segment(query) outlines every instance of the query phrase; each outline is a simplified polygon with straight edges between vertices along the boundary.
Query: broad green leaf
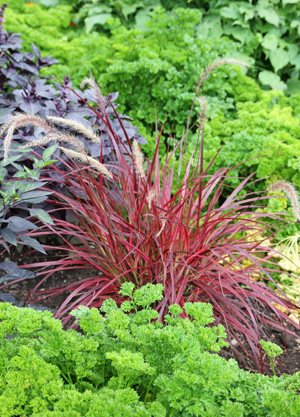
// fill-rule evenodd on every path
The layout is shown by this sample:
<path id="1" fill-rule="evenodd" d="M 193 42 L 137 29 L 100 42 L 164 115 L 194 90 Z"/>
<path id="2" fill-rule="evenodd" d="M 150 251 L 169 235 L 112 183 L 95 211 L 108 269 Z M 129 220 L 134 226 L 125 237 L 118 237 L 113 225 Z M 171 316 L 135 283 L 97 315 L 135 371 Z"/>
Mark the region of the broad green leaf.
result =
<path id="1" fill-rule="evenodd" d="M 51 217 L 48 213 L 41 209 L 34 208 L 29 210 L 31 216 L 35 216 L 40 219 L 44 223 L 53 225 L 54 223 Z"/>
<path id="2" fill-rule="evenodd" d="M 18 189 L 17 184 L 13 183 L 12 185 L 8 187 L 6 191 L 7 191 L 7 193 L 10 197 L 11 198 L 15 198 L 15 196 L 18 196 L 17 189 Z M 6 183 L 9 184 L 11 183 Z"/>
<path id="3" fill-rule="evenodd" d="M 239 41 L 240 41 L 242 45 L 244 44 L 247 39 L 247 38 L 249 35 L 248 29 L 247 31 L 246 29 L 239 27 L 233 27 L 230 25 L 226 25 L 225 32 L 227 34 L 229 34 Z"/>
<path id="4" fill-rule="evenodd" d="M 277 27 L 278 27 L 279 23 L 279 17 L 275 10 L 270 8 L 258 7 L 257 10 L 259 17 L 263 18 L 269 23 Z"/>
<path id="5" fill-rule="evenodd" d="M 280 77 L 276 74 L 269 71 L 263 71 L 259 73 L 259 79 L 262 84 L 270 86 L 272 89 L 282 91 L 286 89 L 286 85 L 285 83 L 281 81 Z"/>
<path id="6" fill-rule="evenodd" d="M 143 3 L 141 2 L 137 3 L 131 4 L 126 4 L 124 3 L 122 8 L 122 12 L 126 20 L 129 15 L 134 13 L 138 8 L 143 7 Z"/>
<path id="7" fill-rule="evenodd" d="M 295 4 L 299 3 L 299 0 L 282 0 L 283 7 L 284 6 L 287 4 Z"/>
<path id="8" fill-rule="evenodd" d="M 238 9 L 240 13 L 246 15 L 244 16 L 246 23 L 249 20 L 253 19 L 255 15 L 255 10 L 253 6 L 245 3 L 244 5 L 239 7 Z"/>
<path id="9" fill-rule="evenodd" d="M 300 37 L 300 20 L 293 20 L 290 25 L 291 28 L 297 28 L 298 34 Z"/>
<path id="10" fill-rule="evenodd" d="M 15 162 L 14 161 L 11 165 L 17 170 L 20 171 L 24 171 L 24 167 L 22 165 Z"/>
<path id="11" fill-rule="evenodd" d="M 1 182 L 5 180 L 4 179 L 6 176 L 8 171 L 4 168 L 1 168 L 0 171 L 0 180 Z"/>
<path id="12" fill-rule="evenodd" d="M 296 68 L 296 70 L 299 70 L 300 68 L 300 54 L 298 54 L 295 58 L 291 60 L 292 66 L 293 64 Z"/>
<path id="13" fill-rule="evenodd" d="M 223 29 L 221 23 L 220 16 L 208 16 L 203 19 L 201 23 L 197 26 L 197 35 L 204 36 L 213 36 L 217 38 L 222 36 L 223 32 Z"/>
<path id="14" fill-rule="evenodd" d="M 98 24 L 103 25 L 106 23 L 106 19 L 112 16 L 109 14 L 105 14 L 104 12 L 104 14 L 88 17 L 84 19 L 86 28 L 86 33 L 89 34 L 92 30 L 94 26 L 94 25 Z"/>
<path id="15" fill-rule="evenodd" d="M 33 190 L 35 190 L 40 187 L 44 186 L 48 183 L 40 181 L 33 182 L 29 183 L 31 182 L 20 181 L 21 184 L 19 184 L 19 191 L 22 193 L 27 193 Z"/>
<path id="16" fill-rule="evenodd" d="M 45 6 L 46 7 L 54 7 L 58 5 L 59 4 L 59 0 L 39 0 L 39 3 Z"/>
<path id="17" fill-rule="evenodd" d="M 270 56 L 270 60 L 273 67 L 276 73 L 281 69 L 285 67 L 289 62 L 290 61 L 288 52 L 282 49 L 279 48 L 274 51 L 271 51 Z"/>
<path id="18" fill-rule="evenodd" d="M 262 44 L 263 48 L 273 51 L 274 49 L 275 51 L 278 45 L 278 39 L 276 35 L 272 34 L 267 34 L 264 38 Z"/>
<path id="19" fill-rule="evenodd" d="M 93 7 L 88 7 L 88 16 L 91 17 L 96 15 L 100 15 L 104 13 L 110 14 L 112 12 L 112 8 L 109 6 L 104 4 L 100 5 L 99 4 Z M 96 0 L 98 1 L 100 0 Z"/>
<path id="20" fill-rule="evenodd" d="M 232 6 L 230 7 L 224 7 L 220 9 L 220 15 L 225 18 L 230 19 L 237 19 L 241 18 L 241 16 L 237 8 L 236 8 Z"/>
<path id="21" fill-rule="evenodd" d="M 291 79 L 287 80 L 287 88 L 286 93 L 289 94 L 300 94 L 300 80 L 294 79 Z"/>
<path id="22" fill-rule="evenodd" d="M 14 177 L 19 178 L 26 178 L 29 176 L 25 173 L 27 172 L 22 172 L 21 171 L 17 172 L 14 176 Z"/>
<path id="23" fill-rule="evenodd" d="M 2 161 L 3 165 L 4 166 L 5 166 L 9 165 L 18 160 L 22 157 L 22 154 L 18 153 L 19 154 L 13 155 L 10 154 L 6 160 L 7 161 Z"/>
<path id="24" fill-rule="evenodd" d="M 42 157 L 44 161 L 49 159 L 56 150 L 57 149 L 57 145 L 53 145 L 55 146 L 51 146 L 44 150 Z"/>
<path id="25" fill-rule="evenodd" d="M 53 160 L 45 161 L 43 164 L 43 168 L 48 166 L 58 161 L 55 159 L 51 159 Z"/>
<path id="26" fill-rule="evenodd" d="M 40 176 L 40 175 L 39 171 L 35 170 L 30 170 L 28 167 L 24 166 L 24 168 L 30 177 L 31 178 L 38 180 Z"/>
<path id="27" fill-rule="evenodd" d="M 299 52 L 299 49 L 297 45 L 295 44 L 286 44 L 286 45 L 288 48 L 288 52 L 291 63 L 292 61 L 292 60 L 296 58 Z"/>

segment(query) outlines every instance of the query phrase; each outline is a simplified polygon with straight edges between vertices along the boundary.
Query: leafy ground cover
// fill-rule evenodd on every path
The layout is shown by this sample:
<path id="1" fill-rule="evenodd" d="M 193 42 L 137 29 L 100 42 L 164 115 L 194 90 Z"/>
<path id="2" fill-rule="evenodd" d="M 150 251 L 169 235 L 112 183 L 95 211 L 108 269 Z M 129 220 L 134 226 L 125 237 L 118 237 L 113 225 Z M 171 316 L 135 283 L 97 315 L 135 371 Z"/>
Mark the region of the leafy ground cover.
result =
<path id="1" fill-rule="evenodd" d="M 100 310 L 82 307 L 72 312 L 81 329 L 81 333 L 71 330 L 63 331 L 61 322 L 52 318 L 51 312 L 38 312 L 31 309 L 20 309 L 7 303 L 0 304 L 0 409 L 3 417 L 11 417 L 19 415 L 64 417 L 69 416 L 140 416 L 145 417 L 180 416 L 271 416 L 298 416 L 300 410 L 299 375 L 276 377 L 269 377 L 242 371 L 234 360 L 228 361 L 211 352 L 218 352 L 225 344 L 226 331 L 221 325 L 213 326 L 212 307 L 205 303 L 185 303 L 182 309 L 178 304 L 170 305 L 168 314 L 163 317 L 164 324 L 152 320 L 158 318 L 158 312 L 150 307 L 154 303 L 159 303 L 162 298 L 162 286 L 149 284 L 135 291 L 133 283 L 122 284 L 121 294 L 123 301 L 119 309 L 113 299 L 107 299 Z M 271 343 L 261 342 L 272 361 L 281 351 Z"/>

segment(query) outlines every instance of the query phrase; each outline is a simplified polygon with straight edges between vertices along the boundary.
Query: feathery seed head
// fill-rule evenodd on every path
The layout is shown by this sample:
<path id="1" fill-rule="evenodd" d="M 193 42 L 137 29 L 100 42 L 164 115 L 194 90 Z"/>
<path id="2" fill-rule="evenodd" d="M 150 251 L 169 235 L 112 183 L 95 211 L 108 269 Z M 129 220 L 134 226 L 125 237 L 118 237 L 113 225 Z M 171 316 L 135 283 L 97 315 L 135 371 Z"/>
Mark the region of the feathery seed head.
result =
<path id="1" fill-rule="evenodd" d="M 80 89 L 84 89 L 86 85 L 91 86 L 89 87 L 94 88 L 93 81 L 91 78 L 84 78 L 80 85 Z"/>
<path id="2" fill-rule="evenodd" d="M 87 128 L 82 124 L 69 119 L 59 117 L 49 116 L 48 115 L 47 119 L 55 124 L 57 123 L 62 124 L 69 127 L 71 129 L 80 134 L 81 134 L 94 143 L 100 143 L 100 140 L 98 136 L 94 134 L 92 130 Z"/>
<path id="3" fill-rule="evenodd" d="M 268 190 L 269 191 L 274 191 L 281 190 L 285 192 L 291 203 L 294 215 L 297 220 L 300 220 L 300 219 L 299 196 L 293 184 L 290 183 L 284 180 L 279 180 L 269 185 Z"/>
<path id="4" fill-rule="evenodd" d="M 82 89 L 87 85 L 89 85 L 95 94 L 96 98 L 96 101 L 100 110 L 103 112 L 105 108 L 106 104 L 106 100 L 105 97 L 100 94 L 98 85 L 96 83 L 92 76 L 91 78 L 85 78 L 82 82 L 80 86 L 81 90 Z"/>
<path id="5" fill-rule="evenodd" d="M 71 145 L 78 151 L 84 153 L 86 152 L 83 145 L 81 141 L 75 137 L 75 136 L 62 133 L 54 133 L 56 134 L 51 134 L 47 136 L 50 140 L 50 141 L 53 140 L 57 142 L 63 142 L 67 143 Z"/>
<path id="6" fill-rule="evenodd" d="M 161 223 L 161 227 L 159 231 L 155 236 L 157 239 L 163 231 L 166 225 L 167 220 L 163 213 L 162 212 L 159 216 L 159 219 Z"/>
<path id="7" fill-rule="evenodd" d="M 49 143 L 53 141 L 60 143 L 60 142 L 64 142 L 69 144 L 73 146 L 76 150 L 80 152 L 85 153 L 85 150 L 83 145 L 80 140 L 79 140 L 74 136 L 61 133 L 50 133 L 50 134 L 44 137 L 37 141 L 30 142 L 21 147 L 21 149 L 24 149 L 29 147 L 42 146 Z"/>
<path id="8" fill-rule="evenodd" d="M 231 64 L 236 65 L 243 66 L 248 68 L 251 67 L 248 63 L 234 59 L 233 59 L 224 58 L 217 61 L 216 61 L 209 66 L 207 66 L 197 85 L 198 85 L 198 89 L 201 87 L 206 79 L 213 70 L 218 67 L 225 64 Z"/>
<path id="9" fill-rule="evenodd" d="M 89 156 L 84 153 L 84 154 L 62 147 L 58 148 L 62 151 L 73 160 L 77 160 L 89 164 L 98 170 L 101 174 L 110 179 L 113 179 L 113 176 L 111 172 L 102 164 L 100 162 Z"/>
<path id="10" fill-rule="evenodd" d="M 152 202 L 156 196 L 156 194 L 154 190 L 151 190 L 148 194 L 146 198 L 147 204 L 148 204 L 149 210 L 151 210 L 152 204 Z"/>
<path id="11" fill-rule="evenodd" d="M 50 135 L 45 137 L 44 137 L 39 140 L 35 141 L 33 141 L 29 142 L 22 146 L 21 147 L 20 149 L 24 149 L 37 146 L 41 146 L 45 145 L 49 143 L 53 140 Z"/>
<path id="12" fill-rule="evenodd" d="M 144 170 L 143 164 L 144 160 L 144 157 L 140 149 L 137 141 L 135 139 L 133 142 L 134 159 L 135 161 L 136 171 L 142 179 L 146 177 Z"/>
<path id="13" fill-rule="evenodd" d="M 207 100 L 202 96 L 201 95 L 198 99 L 202 107 L 201 113 L 199 114 L 200 124 L 201 122 L 200 127 L 204 127 L 203 126 L 206 120 Z"/>
<path id="14" fill-rule="evenodd" d="M 31 125 L 31 126 L 43 128 L 47 132 L 51 132 L 52 130 L 51 126 L 45 120 L 40 117 L 36 115 L 22 114 L 16 114 L 10 119 L 11 120 L 2 127 L 2 132 L 8 131 L 4 140 L 4 160 L 7 159 L 10 146 L 13 134 L 16 129 L 21 127 L 25 127 Z"/>

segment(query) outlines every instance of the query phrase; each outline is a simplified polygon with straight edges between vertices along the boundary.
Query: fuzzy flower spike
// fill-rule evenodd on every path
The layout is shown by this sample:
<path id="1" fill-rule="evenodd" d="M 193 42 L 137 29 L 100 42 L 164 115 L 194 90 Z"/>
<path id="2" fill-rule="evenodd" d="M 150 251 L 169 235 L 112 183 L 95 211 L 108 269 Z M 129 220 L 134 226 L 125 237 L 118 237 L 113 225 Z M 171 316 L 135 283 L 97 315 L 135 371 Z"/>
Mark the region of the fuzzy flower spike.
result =
<path id="1" fill-rule="evenodd" d="M 275 191 L 279 190 L 284 191 L 286 195 L 289 199 L 291 203 L 294 215 L 297 220 L 300 221 L 299 197 L 294 185 L 284 180 L 280 180 L 273 183 L 268 187 L 268 191 Z"/>
<path id="2" fill-rule="evenodd" d="M 53 132 L 53 129 L 46 121 L 40 117 L 36 115 L 32 115 L 19 113 L 13 116 L 2 128 L 0 134 L 1 135 L 7 131 L 7 133 L 4 142 L 4 161 L 7 160 L 10 147 L 13 135 L 15 130 L 22 127 L 30 126 L 43 128 L 47 133 Z"/>
<path id="3" fill-rule="evenodd" d="M 75 132 L 81 134 L 94 143 L 100 143 L 100 140 L 98 136 L 94 134 L 92 130 L 87 128 L 82 124 L 69 119 L 58 117 L 51 116 L 47 116 L 47 119 L 51 122 L 55 124 L 57 123 L 68 127 Z"/>
<path id="4" fill-rule="evenodd" d="M 72 159 L 75 160 L 90 164 L 92 166 L 100 173 L 104 176 L 109 179 L 113 179 L 113 176 L 111 172 L 101 163 L 95 159 L 85 154 L 68 149 L 63 147 L 59 147 L 59 149 Z"/>
<path id="5" fill-rule="evenodd" d="M 135 140 L 134 139 L 133 144 L 134 158 L 136 170 L 137 174 L 142 178 L 144 178 L 146 177 L 143 165 L 144 161 L 144 157 L 143 154 L 140 149 L 137 141 Z"/>

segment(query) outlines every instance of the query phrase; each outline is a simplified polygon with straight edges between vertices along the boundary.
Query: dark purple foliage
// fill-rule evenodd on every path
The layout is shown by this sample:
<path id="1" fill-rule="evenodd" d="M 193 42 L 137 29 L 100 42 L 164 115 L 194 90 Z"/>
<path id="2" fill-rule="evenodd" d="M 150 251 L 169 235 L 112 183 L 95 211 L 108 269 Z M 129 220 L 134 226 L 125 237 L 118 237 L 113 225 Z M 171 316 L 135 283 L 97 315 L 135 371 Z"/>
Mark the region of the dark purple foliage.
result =
<path id="1" fill-rule="evenodd" d="M 112 154 L 114 154 L 113 145 L 107 133 L 107 127 L 86 103 L 97 102 L 97 98 L 94 90 L 88 89 L 83 92 L 72 88 L 72 83 L 69 76 L 65 76 L 63 85 L 56 82 L 52 85 L 49 81 L 50 77 L 43 78 L 39 77 L 39 70 L 59 62 L 51 57 L 41 57 L 39 49 L 32 43 L 32 52 L 21 53 L 21 45 L 22 41 L 19 34 L 5 32 L 1 26 L 0 33 L 0 126 L 8 121 L 15 112 L 22 112 L 30 114 L 36 114 L 43 117 L 50 116 L 64 117 L 81 123 L 95 131 L 103 141 L 103 150 L 104 162 L 113 162 Z M 140 144 L 147 142 L 138 132 L 138 129 L 129 122 L 130 118 L 114 112 L 118 105 L 114 103 L 118 96 L 117 92 L 108 95 L 105 99 L 105 110 L 110 120 L 111 126 L 122 143 L 125 139 L 124 131 L 120 129 L 117 117 L 121 119 L 129 139 L 136 139 Z M 14 138 L 20 141 L 33 141 L 38 139 L 38 134 L 31 128 L 19 129 Z M 100 157 L 100 147 L 92 144 L 82 137 L 87 152 L 93 157 Z M 0 22 L 4 23 L 4 16 L 5 4 L 0 11 Z"/>
<path id="2" fill-rule="evenodd" d="M 50 57 L 42 58 L 38 48 L 32 43 L 32 52 L 22 53 L 20 35 L 5 31 L 3 28 L 5 4 L 0 10 L 0 126 L 9 121 L 16 112 L 38 115 L 42 117 L 53 116 L 70 119 L 80 123 L 96 132 L 102 141 L 102 146 L 93 143 L 78 134 L 88 154 L 96 158 L 102 156 L 103 162 L 114 163 L 114 148 L 110 137 L 107 132 L 108 126 L 93 108 L 86 103 L 97 102 L 97 92 L 87 88 L 84 92 L 72 88 L 72 83 L 69 76 L 65 76 L 63 85 L 58 82 L 50 83 L 50 77 L 44 78 L 39 77 L 40 68 L 48 67 L 58 62 Z M 129 122 L 130 118 L 116 112 L 117 104 L 111 104 L 119 97 L 116 91 L 103 98 L 103 109 L 110 119 L 109 129 L 113 129 L 121 145 L 124 140 L 135 139 L 141 143 L 146 143 L 145 139 L 138 133 L 138 129 Z M 42 202 L 33 200 L 31 204 L 23 198 L 21 207 L 20 202 L 6 205 L 5 212 L 0 213 L 0 243 L 8 250 L 7 243 L 17 246 L 17 239 L 15 231 L 11 228 L 12 222 L 7 225 L 7 218 L 16 214 L 19 219 L 20 209 L 29 211 L 36 205 Z M 33 153 L 20 153 L 17 158 L 15 148 L 12 160 L 0 165 L 0 191 L 7 189 L 6 185 L 18 171 L 23 170 L 22 166 L 33 168 Z M 13 139 L 20 143 L 33 142 L 41 138 L 41 131 L 30 126 L 16 130 Z M 24 235 L 20 240 L 42 252 L 43 250 L 36 240 L 34 242 Z M 63 161 L 68 158 L 57 149 L 55 156 L 59 158 L 58 166 L 62 171 L 64 167 Z M 57 172 L 48 168 L 47 173 L 49 177 L 57 177 Z M 0 137 L 0 161 L 3 157 L 3 138 Z M 64 134 L 66 126 L 62 124 L 56 127 Z M 118 118 L 123 121 L 125 132 L 120 128 Z M 42 151 L 40 147 L 34 153 L 41 155 Z M 120 147 L 125 154 L 125 147 Z M 14 182 L 20 184 L 19 178 Z M 59 177 L 63 181 L 63 174 Z M 46 207 L 38 205 L 37 208 Z M 66 128 L 66 133 L 70 132 Z"/>
<path id="3" fill-rule="evenodd" d="M 13 262 L 9 261 L 5 261 L 5 262 L 0 263 L 0 270 L 4 271 L 5 275 L 0 278 L 0 283 L 2 283 L 6 281 L 18 280 L 29 279 L 35 278 L 36 276 L 33 272 L 25 269 L 21 269 Z"/>

